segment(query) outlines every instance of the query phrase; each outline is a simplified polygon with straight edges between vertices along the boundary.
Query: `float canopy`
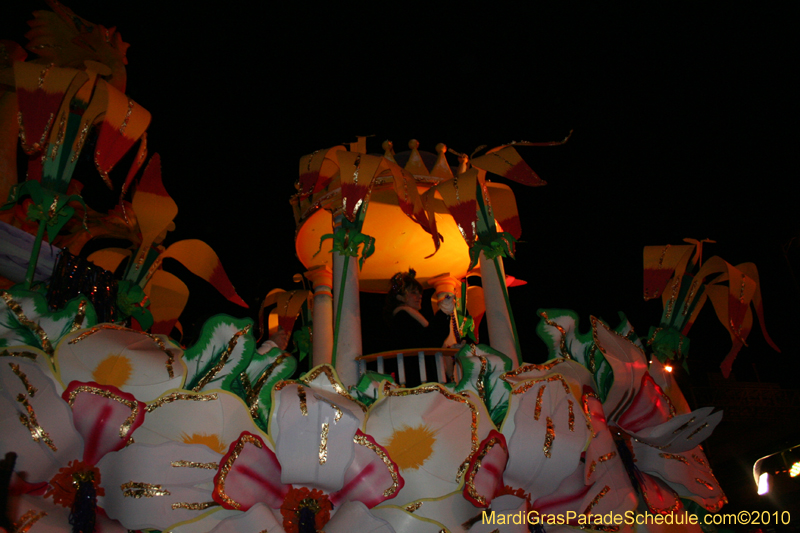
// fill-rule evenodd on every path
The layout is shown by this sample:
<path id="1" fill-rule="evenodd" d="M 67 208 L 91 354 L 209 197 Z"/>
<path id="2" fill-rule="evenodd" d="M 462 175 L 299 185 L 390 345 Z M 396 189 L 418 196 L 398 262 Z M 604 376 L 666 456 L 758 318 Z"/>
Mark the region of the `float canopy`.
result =
<path id="1" fill-rule="evenodd" d="M 364 263 L 359 275 L 359 290 L 366 292 L 384 293 L 388 291 L 390 278 L 397 272 L 415 268 L 418 280 L 424 285 L 427 280 L 442 274 L 449 274 L 458 279 L 465 277 L 470 261 L 468 247 L 457 226 L 438 193 L 435 197 L 434 209 L 438 231 L 443 238 L 441 248 L 433 255 L 435 248 L 431 236 L 401 211 L 391 183 L 378 181 L 373 187 L 362 232 L 375 238 L 375 251 Z M 323 201 L 318 204 L 321 208 L 314 207 L 301 214 L 296 233 L 295 243 L 297 256 L 307 269 L 326 264 L 332 268 L 331 239 L 324 240 L 320 251 L 320 237 L 332 233 L 332 217 L 329 206 Z M 510 188 L 502 184 L 487 182 L 487 186 L 492 203 L 513 200 L 514 196 Z M 433 184 L 428 177 L 423 178 L 415 176 L 419 193 L 423 195 Z M 339 184 L 333 184 L 327 195 L 332 201 L 339 196 L 338 190 L 331 190 Z"/>

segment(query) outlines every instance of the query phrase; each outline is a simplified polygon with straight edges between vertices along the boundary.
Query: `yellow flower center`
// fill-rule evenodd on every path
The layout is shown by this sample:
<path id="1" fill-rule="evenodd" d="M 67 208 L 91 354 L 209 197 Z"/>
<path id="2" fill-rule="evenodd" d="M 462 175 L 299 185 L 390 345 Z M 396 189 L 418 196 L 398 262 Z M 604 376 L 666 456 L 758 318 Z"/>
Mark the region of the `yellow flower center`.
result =
<path id="1" fill-rule="evenodd" d="M 418 469 L 433 453 L 433 446 L 436 441 L 435 432 L 424 425 L 414 427 L 404 426 L 394 431 L 389 442 L 385 447 L 390 456 L 395 462 L 401 470 L 410 469 Z"/>
<path id="2" fill-rule="evenodd" d="M 126 356 L 117 354 L 113 354 L 108 356 L 98 364 L 92 374 L 93 381 L 103 385 L 111 385 L 121 389 L 127 383 L 131 376 L 133 369 L 132 364 Z"/>
<path id="3" fill-rule="evenodd" d="M 181 437 L 182 441 L 187 444 L 203 444 L 212 450 L 221 454 L 225 453 L 227 448 L 218 435 L 214 434 L 200 434 L 194 433 L 190 435 L 182 432 Z"/>

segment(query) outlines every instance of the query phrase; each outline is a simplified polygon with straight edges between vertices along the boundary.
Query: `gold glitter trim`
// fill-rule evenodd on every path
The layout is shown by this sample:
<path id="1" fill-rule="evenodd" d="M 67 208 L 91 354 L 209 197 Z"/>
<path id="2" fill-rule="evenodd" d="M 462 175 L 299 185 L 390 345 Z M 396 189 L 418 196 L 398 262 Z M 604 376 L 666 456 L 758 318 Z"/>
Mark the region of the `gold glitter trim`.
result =
<path id="1" fill-rule="evenodd" d="M 38 355 L 34 352 L 25 351 L 11 352 L 8 350 L 3 350 L 0 354 L 1 357 L 18 357 L 25 358 L 30 360 L 35 361 Z"/>
<path id="2" fill-rule="evenodd" d="M 690 440 L 698 433 L 704 429 L 708 427 L 708 423 L 704 423 L 693 431 L 693 432 L 686 437 L 686 440 Z"/>
<path id="3" fill-rule="evenodd" d="M 78 140 L 75 146 L 75 150 L 73 154 L 70 162 L 74 163 L 78 158 L 85 142 L 86 136 L 90 127 L 92 126 L 91 122 L 86 122 L 82 128 L 79 135 Z"/>
<path id="4" fill-rule="evenodd" d="M 362 403 L 351 396 L 345 388 L 334 378 L 332 368 L 327 365 L 323 365 L 316 368 L 300 378 L 300 381 L 311 387 L 313 381 L 321 374 L 325 375 L 336 393 L 356 403 L 361 408 L 364 413 L 368 411 L 367 407 Z"/>
<path id="5" fill-rule="evenodd" d="M 690 425 L 695 422 L 696 418 L 697 417 L 692 417 L 691 419 L 673 431 L 673 435 L 677 434 L 686 429 Z"/>
<path id="6" fill-rule="evenodd" d="M 660 509 L 651 505 L 647 492 L 642 484 L 640 488 L 646 504 L 651 513 L 656 513 L 664 515 L 670 514 L 677 510 L 681 504 L 678 496 L 676 492 L 671 489 L 669 489 L 673 496 L 675 501 L 672 505 L 666 508 Z"/>
<path id="7" fill-rule="evenodd" d="M 59 122 L 59 127 L 56 138 L 55 143 L 54 142 L 51 154 L 51 161 L 55 161 L 59 150 L 60 145 L 63 143 L 65 133 L 67 118 L 67 113 L 62 113 L 61 118 Z M 52 218 L 55 214 L 54 210 L 52 205 L 50 210 Z M 56 204 L 58 199 L 58 195 L 55 195 L 54 200 L 54 204 Z"/>
<path id="8" fill-rule="evenodd" d="M 219 468 L 219 464 L 214 462 L 204 463 L 182 460 L 170 462 L 172 467 L 181 467 L 196 468 L 212 470 L 216 470 Z"/>
<path id="9" fill-rule="evenodd" d="M 542 405 L 542 399 L 546 388 L 546 384 L 538 389 L 535 405 L 534 420 L 538 421 L 540 417 L 541 413 Z"/>
<path id="10" fill-rule="evenodd" d="M 606 494 L 610 491 L 610 488 L 607 484 L 593 499 L 584 511 L 583 514 L 588 516 L 591 512 L 591 511 Z"/>
<path id="11" fill-rule="evenodd" d="M 594 472 L 598 463 L 602 463 L 611 459 L 617 455 L 617 452 L 612 451 L 602 456 L 598 457 L 597 461 L 593 460 L 590 466 L 589 471 L 587 478 L 591 476 Z"/>
<path id="12" fill-rule="evenodd" d="M 132 426 L 138 415 L 139 411 L 139 407 L 137 402 L 127 400 L 113 393 L 100 388 L 87 385 L 82 385 L 75 388 L 70 394 L 68 399 L 68 403 L 72 408 L 78 394 L 87 393 L 113 400 L 131 409 L 131 413 L 120 427 L 119 434 L 120 438 L 124 438 L 130 431 Z"/>
<path id="13" fill-rule="evenodd" d="M 596 366 L 595 355 L 597 350 L 597 346 L 594 342 L 591 346 L 587 357 L 589 365 L 589 369 L 592 374 L 596 374 Z M 630 331 L 633 332 L 633 330 Z"/>
<path id="14" fill-rule="evenodd" d="M 665 459 L 677 460 L 689 466 L 689 462 L 685 457 L 681 455 L 661 452 L 659 456 Z"/>
<path id="15" fill-rule="evenodd" d="M 547 416 L 546 420 L 547 424 L 545 441 L 544 442 L 543 449 L 545 457 L 550 458 L 552 445 L 555 438 L 554 424 L 551 418 Z"/>
<path id="16" fill-rule="evenodd" d="M 476 384 L 477 391 L 480 397 L 485 399 L 485 391 L 484 382 L 485 374 L 487 369 L 488 363 L 487 359 L 483 356 L 475 353 L 475 347 L 472 345 L 473 355 L 479 358 L 480 362 L 480 368 Z"/>
<path id="17" fill-rule="evenodd" d="M 387 467 L 392 480 L 392 485 L 383 491 L 384 497 L 389 498 L 396 494 L 399 489 L 399 475 L 396 466 L 385 452 L 383 448 L 371 441 L 369 439 L 366 435 L 356 433 L 353 439 L 354 442 L 371 450 L 380 458 Z M 418 509 L 423 504 L 420 501 L 414 510 Z"/>
<path id="18" fill-rule="evenodd" d="M 204 375 L 198 383 L 191 391 L 198 392 L 208 384 L 222 369 L 227 362 L 230 356 L 237 344 L 240 337 L 250 331 L 251 325 L 247 324 L 243 329 L 236 332 L 228 342 L 227 348 L 223 351 L 217 364 Z"/>
<path id="19" fill-rule="evenodd" d="M 77 312 L 72 324 L 69 333 L 72 333 L 80 329 L 81 329 L 83 322 L 85 318 L 85 314 L 87 305 L 87 300 L 81 300 L 79 304 Z"/>
<path id="20" fill-rule="evenodd" d="M 12 363 L 8 363 L 9 366 L 15 374 L 19 377 L 27 391 L 28 395 L 32 398 L 38 390 L 29 381 L 25 373 L 20 370 L 19 365 Z"/>
<path id="21" fill-rule="evenodd" d="M 36 442 L 43 441 L 52 451 L 56 452 L 57 449 L 49 435 L 39 424 L 34 411 L 32 407 L 28 401 L 26 396 L 20 393 L 17 397 L 17 401 L 25 407 L 28 413 L 27 417 L 24 413 L 19 413 L 19 421 L 30 431 L 32 439 Z"/>
<path id="22" fill-rule="evenodd" d="M 492 437 L 487 443 L 483 450 L 479 452 L 475 459 L 475 467 L 467 476 L 465 482 L 467 486 L 469 495 L 476 501 L 483 505 L 487 504 L 486 499 L 483 495 L 479 494 L 474 484 L 474 479 L 481 467 L 481 463 L 483 459 L 488 453 L 500 440 L 496 437 Z"/>
<path id="23" fill-rule="evenodd" d="M 554 321 L 550 320 L 545 312 L 541 312 L 540 315 L 542 317 L 546 324 L 557 329 L 560 333 L 561 337 L 559 344 L 561 355 L 566 359 L 572 359 L 572 357 L 568 350 L 566 346 L 566 332 L 563 327 L 558 324 Z"/>
<path id="24" fill-rule="evenodd" d="M 174 377 L 173 362 L 174 364 L 174 355 L 171 351 L 167 350 L 168 358 L 166 362 L 166 366 L 169 378 L 169 379 L 173 379 Z"/>
<path id="25" fill-rule="evenodd" d="M 583 395 L 582 399 L 584 415 L 586 420 L 587 428 L 592 435 L 593 439 L 597 437 L 598 433 L 594 431 L 593 425 L 591 421 L 591 411 L 588 404 L 588 400 L 590 397 L 596 399 L 599 403 L 600 401 L 599 397 L 592 391 L 588 391 Z"/>
<path id="26" fill-rule="evenodd" d="M 39 520 L 47 515 L 47 513 L 43 511 L 38 511 L 31 509 L 22 515 L 17 522 L 13 522 L 12 525 L 14 526 L 13 533 L 27 533 Z"/>
<path id="27" fill-rule="evenodd" d="M 5 302 L 8 308 L 17 316 L 17 320 L 24 326 L 33 331 L 39 338 L 44 352 L 46 352 L 51 359 L 51 364 L 54 350 L 52 345 L 48 338 L 47 333 L 36 323 L 27 318 L 21 306 L 15 301 L 13 299 L 10 294 L 5 291 L 0 291 L 0 296 Z"/>
<path id="28" fill-rule="evenodd" d="M 568 423 L 569 431 L 574 432 L 574 424 L 575 420 L 573 403 L 572 400 L 568 400 Z"/>
<path id="29" fill-rule="evenodd" d="M 250 384 L 249 379 L 246 373 L 242 372 L 239 377 L 246 393 L 246 402 L 249 406 L 250 412 L 253 417 L 257 417 L 258 408 L 260 401 L 259 396 L 263 387 L 276 368 L 288 357 L 288 354 L 282 353 L 273 362 L 258 378 L 253 386 Z"/>
<path id="30" fill-rule="evenodd" d="M 471 438 L 472 442 L 470 454 L 460 466 L 457 473 L 456 482 L 462 477 L 469 465 L 470 460 L 477 450 L 479 446 L 479 442 L 477 434 L 478 414 L 477 410 L 473 404 L 465 397 L 451 393 L 438 384 L 430 384 L 411 389 L 399 389 L 385 390 L 385 397 L 419 395 L 434 392 L 440 393 L 447 399 L 465 404 L 470 409 L 472 417 L 471 424 Z"/>
<path id="31" fill-rule="evenodd" d="M 219 506 L 219 504 L 213 501 L 208 502 L 196 503 L 179 502 L 171 504 L 171 507 L 174 510 L 178 509 L 197 510 L 204 510 L 215 506 Z"/>
<path id="32" fill-rule="evenodd" d="M 419 501 L 407 505 L 403 508 L 408 512 L 413 513 L 417 510 L 422 506 L 424 502 Z"/>
<path id="33" fill-rule="evenodd" d="M 559 381 L 561 382 L 565 391 L 568 395 L 572 395 L 569 386 L 561 375 L 555 375 L 545 378 L 534 379 L 524 382 L 524 384 L 513 390 L 512 390 L 511 394 L 521 394 L 526 392 L 531 388 L 538 384 Z"/>
<path id="34" fill-rule="evenodd" d="M 299 400 L 299 405 L 302 416 L 308 416 L 307 403 L 306 397 L 305 390 L 303 386 L 298 384 L 297 387 L 297 392 Z"/>
<path id="35" fill-rule="evenodd" d="M 254 444 L 257 448 L 262 449 L 263 445 L 255 436 L 247 434 L 241 436 L 232 449 L 228 458 L 219 470 L 217 480 L 218 494 L 225 504 L 238 511 L 242 505 L 229 497 L 225 492 L 225 484 L 226 478 L 230 471 L 234 463 L 238 458 L 246 444 Z"/>
<path id="36" fill-rule="evenodd" d="M 695 454 L 692 454 L 692 458 L 698 463 L 703 466 L 706 467 L 707 465 L 706 461 L 701 457 Z"/>
<path id="37" fill-rule="evenodd" d="M 148 498 L 171 495 L 171 493 L 160 485 L 130 481 L 119 485 L 124 497 L 131 497 L 136 499 L 143 498 Z"/>
<path id="38" fill-rule="evenodd" d="M 329 423 L 322 423 L 321 428 L 320 442 L 319 451 L 319 464 L 324 465 L 327 460 L 327 443 L 329 428 Z"/>
<path id="39" fill-rule="evenodd" d="M 124 134 L 135 104 L 133 100 L 128 99 L 128 108 L 125 116 L 118 130 L 120 135 L 124 135 Z"/>
<path id="40" fill-rule="evenodd" d="M 159 399 L 158 399 L 147 405 L 145 411 L 149 413 L 162 406 L 172 402 L 185 400 L 192 401 L 214 401 L 218 399 L 218 393 L 202 394 L 180 393 L 172 393 Z"/>
<path id="41" fill-rule="evenodd" d="M 714 491 L 714 486 L 710 483 L 700 478 L 695 478 L 696 483 L 702 485 L 710 491 Z"/>
<path id="42" fill-rule="evenodd" d="M 139 334 L 147 337 L 155 343 L 167 356 L 166 368 L 171 379 L 173 376 L 172 364 L 174 361 L 174 354 L 167 346 L 164 340 L 156 335 L 146 332 L 136 330 L 113 324 L 100 324 L 88 329 L 68 342 L 69 346 L 82 341 L 94 334 L 104 330 L 113 330 Z"/>

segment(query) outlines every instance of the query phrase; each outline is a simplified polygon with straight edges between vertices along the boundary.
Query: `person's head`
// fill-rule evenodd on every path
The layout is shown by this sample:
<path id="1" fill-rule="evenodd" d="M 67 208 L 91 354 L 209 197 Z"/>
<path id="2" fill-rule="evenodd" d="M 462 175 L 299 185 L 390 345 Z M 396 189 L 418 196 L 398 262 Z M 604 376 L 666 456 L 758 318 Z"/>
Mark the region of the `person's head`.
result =
<path id="1" fill-rule="evenodd" d="M 407 305 L 417 310 L 421 309 L 423 287 L 415 278 L 416 273 L 412 268 L 407 272 L 398 272 L 390 279 L 390 288 L 386 298 L 385 311 L 390 315 L 398 305 Z"/>

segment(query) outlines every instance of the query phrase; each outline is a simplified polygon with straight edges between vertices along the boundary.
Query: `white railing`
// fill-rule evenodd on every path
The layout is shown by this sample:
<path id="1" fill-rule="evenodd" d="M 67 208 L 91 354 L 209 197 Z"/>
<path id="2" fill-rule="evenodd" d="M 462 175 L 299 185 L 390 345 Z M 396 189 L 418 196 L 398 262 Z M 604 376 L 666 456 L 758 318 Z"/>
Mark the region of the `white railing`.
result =
<path id="1" fill-rule="evenodd" d="M 366 355 L 357 358 L 360 374 L 363 375 L 366 371 L 366 366 L 368 362 L 377 361 L 377 373 L 384 373 L 384 362 L 388 359 L 396 359 L 398 368 L 397 383 L 401 385 L 406 385 L 405 365 L 406 359 L 416 357 L 419 368 L 420 378 L 422 383 L 428 382 L 427 371 L 425 362 L 427 357 L 434 356 L 436 365 L 436 382 L 447 383 L 447 374 L 446 370 L 447 358 L 453 358 L 458 351 L 457 349 L 439 348 L 424 348 L 420 349 L 395 350 Z M 458 365 L 453 365 L 455 374 L 459 374 L 459 370 Z M 454 375 L 456 381 L 460 379 L 460 375 Z"/>

